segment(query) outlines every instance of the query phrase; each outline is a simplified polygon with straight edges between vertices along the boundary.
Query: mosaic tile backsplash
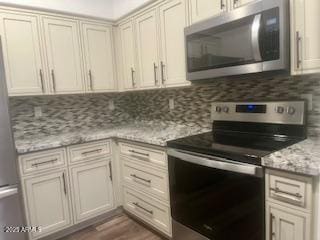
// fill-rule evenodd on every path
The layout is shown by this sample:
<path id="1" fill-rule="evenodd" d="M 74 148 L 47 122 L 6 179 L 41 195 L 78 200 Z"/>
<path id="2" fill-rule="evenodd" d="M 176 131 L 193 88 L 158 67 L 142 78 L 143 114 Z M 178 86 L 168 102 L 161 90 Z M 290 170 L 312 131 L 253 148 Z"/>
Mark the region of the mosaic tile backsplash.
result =
<path id="1" fill-rule="evenodd" d="M 89 128 L 93 126 L 102 126 L 107 123 L 122 123 L 134 120 L 150 120 L 173 121 L 180 123 L 195 123 L 206 128 L 211 125 L 210 114 L 211 103 L 217 101 L 255 101 L 299 99 L 302 94 L 313 94 L 313 110 L 308 113 L 309 134 L 316 137 L 320 135 L 320 75 L 290 77 L 272 76 L 259 77 L 252 75 L 249 76 L 226 79 L 217 79 L 205 84 L 196 84 L 189 87 L 130 92 L 122 93 L 83 95 L 53 96 L 27 97 L 16 97 L 10 99 L 14 131 L 19 132 L 23 131 L 25 134 L 37 132 L 58 133 L 67 128 L 72 129 Z M 34 110 L 35 106 L 42 106 L 43 116 L 38 119 L 34 119 Z M 170 111 L 168 102 L 171 97 L 175 102 L 175 108 Z M 109 111 L 109 102 L 112 98 L 116 109 Z"/>

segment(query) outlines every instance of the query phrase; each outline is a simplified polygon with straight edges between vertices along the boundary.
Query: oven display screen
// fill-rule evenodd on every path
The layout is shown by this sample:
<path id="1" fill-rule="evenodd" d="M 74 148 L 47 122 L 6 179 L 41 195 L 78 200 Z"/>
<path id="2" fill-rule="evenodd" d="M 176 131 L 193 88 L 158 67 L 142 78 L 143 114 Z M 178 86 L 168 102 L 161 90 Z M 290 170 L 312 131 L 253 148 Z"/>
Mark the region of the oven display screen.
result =
<path id="1" fill-rule="evenodd" d="M 236 112 L 241 113 L 266 113 L 266 109 L 267 109 L 266 105 L 259 105 L 251 104 L 248 104 L 244 105 L 236 105 Z"/>

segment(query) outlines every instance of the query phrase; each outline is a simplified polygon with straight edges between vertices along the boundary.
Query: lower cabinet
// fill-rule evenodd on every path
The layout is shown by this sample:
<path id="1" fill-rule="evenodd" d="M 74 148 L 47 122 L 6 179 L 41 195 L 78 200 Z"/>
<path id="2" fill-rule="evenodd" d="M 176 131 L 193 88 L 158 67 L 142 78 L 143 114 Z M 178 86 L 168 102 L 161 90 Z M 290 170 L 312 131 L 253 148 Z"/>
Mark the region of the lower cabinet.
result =
<path id="1" fill-rule="evenodd" d="M 111 160 L 107 161 L 100 161 L 96 163 L 87 164 L 83 164 L 79 166 L 71 167 L 70 171 L 70 175 L 72 180 L 72 184 L 74 205 L 74 217 L 75 223 L 100 215 L 105 212 L 109 211 L 114 207 L 112 179 L 111 169 L 109 164 Z"/>
<path id="2" fill-rule="evenodd" d="M 71 219 L 70 194 L 67 171 L 64 170 L 57 171 L 34 177 L 27 178 L 23 181 L 24 189 L 24 196 L 27 212 L 28 225 L 33 226 L 41 226 L 41 232 L 31 233 L 31 238 L 35 239 L 40 237 L 63 229 L 71 225 L 72 221 Z"/>

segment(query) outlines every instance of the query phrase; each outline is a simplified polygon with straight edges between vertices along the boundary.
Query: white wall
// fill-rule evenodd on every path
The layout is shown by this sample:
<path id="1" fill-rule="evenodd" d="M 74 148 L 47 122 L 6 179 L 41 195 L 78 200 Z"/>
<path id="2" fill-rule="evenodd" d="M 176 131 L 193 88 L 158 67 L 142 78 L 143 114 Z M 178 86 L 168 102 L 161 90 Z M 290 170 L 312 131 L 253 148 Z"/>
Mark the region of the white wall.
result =
<path id="1" fill-rule="evenodd" d="M 85 15 L 88 15 L 97 17 L 106 18 L 110 19 L 113 18 L 113 4 L 114 0 L 0 0 L 0 3 L 18 4 L 19 5 L 31 7 L 36 7 L 43 8 L 51 10 L 56 10 Z"/>

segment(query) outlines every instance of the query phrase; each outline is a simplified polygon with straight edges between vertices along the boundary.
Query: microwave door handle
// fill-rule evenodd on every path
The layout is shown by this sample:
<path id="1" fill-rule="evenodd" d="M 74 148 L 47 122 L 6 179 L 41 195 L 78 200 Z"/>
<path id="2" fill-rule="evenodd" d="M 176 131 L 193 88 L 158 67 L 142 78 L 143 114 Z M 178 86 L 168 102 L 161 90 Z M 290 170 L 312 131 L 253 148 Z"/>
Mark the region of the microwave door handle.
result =
<path id="1" fill-rule="evenodd" d="M 251 30 L 251 34 L 252 38 L 251 39 L 252 43 L 252 47 L 254 59 L 256 61 L 261 61 L 262 59 L 260 49 L 259 39 L 259 35 L 261 24 L 261 19 L 262 15 L 260 14 L 256 15 L 255 15 L 252 26 Z"/>

